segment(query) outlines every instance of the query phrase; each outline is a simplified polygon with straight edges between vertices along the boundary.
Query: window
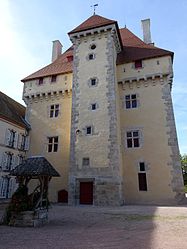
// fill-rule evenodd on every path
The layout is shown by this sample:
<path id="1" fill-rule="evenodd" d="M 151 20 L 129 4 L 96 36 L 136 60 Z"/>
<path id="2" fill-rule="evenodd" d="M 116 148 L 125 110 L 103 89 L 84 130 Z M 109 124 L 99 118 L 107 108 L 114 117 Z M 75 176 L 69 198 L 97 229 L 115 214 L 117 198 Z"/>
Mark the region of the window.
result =
<path id="1" fill-rule="evenodd" d="M 43 77 L 41 77 L 40 79 L 39 77 L 38 84 L 41 85 L 43 84 Z"/>
<path id="2" fill-rule="evenodd" d="M 58 75 L 52 75 L 51 77 L 51 81 L 52 83 L 56 82 L 57 76 Z"/>
<path id="3" fill-rule="evenodd" d="M 92 104 L 91 105 L 91 110 L 96 110 L 96 103 Z"/>
<path id="4" fill-rule="evenodd" d="M 91 50 L 94 50 L 96 47 L 95 43 L 94 45 L 93 43 L 90 47 Z"/>
<path id="5" fill-rule="evenodd" d="M 88 57 L 89 60 L 93 60 L 95 57 L 96 56 L 92 53 L 93 54 L 89 54 Z"/>
<path id="6" fill-rule="evenodd" d="M 126 133 L 127 139 L 127 148 L 135 148 L 140 146 L 140 141 L 139 143 L 140 138 L 140 134 L 138 133 L 141 133 L 137 130 L 133 130 L 135 131 L 129 131 Z"/>
<path id="7" fill-rule="evenodd" d="M 89 158 L 83 158 L 82 161 L 82 165 L 85 166 L 89 166 L 90 162 Z"/>
<path id="8" fill-rule="evenodd" d="M 7 177 L 0 177 L 0 198 L 8 198 L 8 192 L 9 178 Z"/>
<path id="9" fill-rule="evenodd" d="M 6 171 L 10 171 L 12 169 L 13 159 L 13 153 L 9 152 L 5 152 L 3 155 L 2 162 L 2 170 L 8 172 Z"/>
<path id="10" fill-rule="evenodd" d="M 138 173 L 139 190 L 141 191 L 147 191 L 147 184 L 146 173 Z"/>
<path id="11" fill-rule="evenodd" d="M 13 148 L 14 146 L 15 148 L 16 138 L 16 131 L 8 129 L 7 128 L 6 139 L 5 144 L 9 147 Z"/>
<path id="12" fill-rule="evenodd" d="M 56 137 L 48 137 L 48 152 L 57 152 L 58 150 L 58 136 L 54 136 Z"/>
<path id="13" fill-rule="evenodd" d="M 144 162 L 140 162 L 139 165 L 139 171 L 145 171 L 145 163 Z"/>
<path id="14" fill-rule="evenodd" d="M 56 105 L 51 105 L 50 108 L 50 118 L 58 117 L 59 113 L 59 104 L 54 104 Z"/>
<path id="15" fill-rule="evenodd" d="M 26 136 L 27 135 L 22 134 L 20 135 L 21 139 L 20 148 L 21 150 L 25 150 Z M 20 139 L 20 138 L 19 137 L 19 139 Z"/>
<path id="16" fill-rule="evenodd" d="M 142 68 L 142 60 L 136 60 L 134 66 L 135 64 L 135 69 Z"/>
<path id="17" fill-rule="evenodd" d="M 93 127 L 90 126 L 86 127 L 86 133 L 87 135 L 91 135 L 92 133 L 92 128 Z"/>
<path id="18" fill-rule="evenodd" d="M 91 86 L 95 86 L 96 84 L 96 80 L 97 79 L 93 78 L 91 80 Z"/>
<path id="19" fill-rule="evenodd" d="M 73 61 L 73 56 L 71 55 L 69 56 L 67 56 L 67 61 L 69 62 Z"/>
<path id="20" fill-rule="evenodd" d="M 137 95 L 136 94 L 132 94 L 130 95 L 126 95 L 125 98 L 125 103 L 126 109 L 137 108 Z"/>
<path id="21" fill-rule="evenodd" d="M 23 163 L 24 157 L 24 156 L 20 154 L 19 156 L 18 154 L 18 161 L 19 159 L 18 164 L 18 165 Z"/>

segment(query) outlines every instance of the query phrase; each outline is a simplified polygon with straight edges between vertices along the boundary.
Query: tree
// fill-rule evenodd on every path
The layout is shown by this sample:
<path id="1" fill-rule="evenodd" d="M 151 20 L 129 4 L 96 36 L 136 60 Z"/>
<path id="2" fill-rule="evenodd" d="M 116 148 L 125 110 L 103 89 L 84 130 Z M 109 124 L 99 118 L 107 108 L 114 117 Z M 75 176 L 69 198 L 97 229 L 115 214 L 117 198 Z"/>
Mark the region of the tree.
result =
<path id="1" fill-rule="evenodd" d="M 180 157 L 182 169 L 184 180 L 185 185 L 187 185 L 187 154 L 183 154 L 185 155 L 180 155 Z"/>

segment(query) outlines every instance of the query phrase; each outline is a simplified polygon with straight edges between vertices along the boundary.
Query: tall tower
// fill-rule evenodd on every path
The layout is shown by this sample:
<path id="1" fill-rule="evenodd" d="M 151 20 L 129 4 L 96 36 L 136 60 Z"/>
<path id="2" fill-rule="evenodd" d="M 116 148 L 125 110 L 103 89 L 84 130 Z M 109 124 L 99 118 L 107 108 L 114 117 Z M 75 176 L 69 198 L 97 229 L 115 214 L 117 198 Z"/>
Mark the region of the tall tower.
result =
<path id="1" fill-rule="evenodd" d="M 97 15 L 93 15 L 80 25 L 69 33 L 70 38 L 73 43 L 74 49 L 73 72 L 72 101 L 71 138 L 71 158 L 69 178 L 69 204 L 76 204 L 113 205 L 119 205 L 123 203 L 122 190 L 122 162 L 120 148 L 120 133 L 117 97 L 116 62 L 117 53 L 121 51 L 121 43 L 117 21 L 110 20 Z"/>

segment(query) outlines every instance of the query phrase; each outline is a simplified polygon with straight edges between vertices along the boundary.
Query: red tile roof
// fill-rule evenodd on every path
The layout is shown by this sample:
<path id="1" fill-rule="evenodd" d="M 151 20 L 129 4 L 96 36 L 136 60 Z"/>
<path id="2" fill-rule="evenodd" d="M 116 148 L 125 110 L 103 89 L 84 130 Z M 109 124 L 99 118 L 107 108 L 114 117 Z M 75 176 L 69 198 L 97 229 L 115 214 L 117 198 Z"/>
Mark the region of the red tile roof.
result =
<path id="1" fill-rule="evenodd" d="M 70 47 L 66 52 L 61 55 L 52 63 L 34 73 L 21 80 L 23 82 L 29 80 L 38 78 L 46 76 L 55 75 L 59 74 L 68 73 L 72 72 L 72 61 L 70 61 L 69 62 L 68 57 L 73 55 L 73 47 Z"/>
<path id="2" fill-rule="evenodd" d="M 98 15 L 94 15 L 90 17 L 85 21 L 74 29 L 68 33 L 69 35 L 77 32 L 84 31 L 89 29 L 94 28 L 105 26 L 111 24 L 116 24 L 117 22 L 118 21 L 108 19 Z"/>
<path id="3" fill-rule="evenodd" d="M 123 50 L 118 54 L 117 59 L 117 65 L 130 62 L 141 59 L 147 59 L 151 58 L 164 56 L 169 55 L 173 57 L 173 52 L 162 49 L 145 43 L 130 31 L 126 28 L 124 28 L 119 30 L 123 46 Z M 69 61 L 67 57 L 73 55 L 73 46 L 66 51 L 66 52 L 59 56 L 59 58 L 52 63 L 36 72 L 28 76 L 22 80 L 24 82 L 28 80 L 34 79 L 46 76 L 57 74 L 69 73 L 73 71 L 72 65 L 72 61 Z M 88 19 L 83 23 L 75 29 L 73 31 L 82 29 L 89 26 L 86 24 L 89 24 L 91 28 L 93 24 L 90 20 L 101 20 L 102 25 L 116 22 L 96 15 Z M 106 20 L 105 24 L 104 24 L 104 20 Z M 98 24 L 99 26 L 99 21 Z"/>
<path id="4" fill-rule="evenodd" d="M 25 120 L 24 122 L 25 112 L 26 108 L 22 105 L 11 98 L 0 91 L 0 118 L 7 120 L 10 122 L 14 123 L 22 127 L 26 127 L 27 126 Z"/>
<path id="5" fill-rule="evenodd" d="M 126 28 L 122 28 L 124 29 L 120 29 L 120 32 L 123 44 L 123 50 L 118 54 L 116 63 L 117 65 L 130 62 L 141 59 L 147 59 L 151 58 L 164 56 L 169 55 L 173 57 L 173 52 L 167 50 L 161 49 L 152 45 L 147 44 L 145 43 Z"/>

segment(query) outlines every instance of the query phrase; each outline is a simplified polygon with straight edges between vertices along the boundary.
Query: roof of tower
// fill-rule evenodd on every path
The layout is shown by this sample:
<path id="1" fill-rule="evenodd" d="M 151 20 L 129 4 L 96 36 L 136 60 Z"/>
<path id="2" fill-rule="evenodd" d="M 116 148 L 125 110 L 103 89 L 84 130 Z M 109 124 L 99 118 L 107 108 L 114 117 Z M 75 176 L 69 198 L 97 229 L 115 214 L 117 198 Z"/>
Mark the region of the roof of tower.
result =
<path id="1" fill-rule="evenodd" d="M 69 35 L 77 32 L 88 30 L 94 28 L 96 28 L 112 24 L 117 24 L 117 21 L 108 19 L 98 15 L 93 15 L 90 17 L 85 21 L 78 26 L 74 29 L 68 33 Z"/>
<path id="2" fill-rule="evenodd" d="M 147 44 L 144 42 L 130 31 L 126 28 L 121 28 L 123 29 L 119 29 L 121 39 L 123 47 L 123 50 L 118 54 L 117 59 L 117 65 L 130 62 L 141 59 L 147 59 L 164 56 L 171 55 L 169 56 L 173 57 L 174 53 L 170 51 L 159 48 L 149 44 Z M 52 63 L 32 74 L 23 79 L 22 82 L 24 82 L 28 80 L 35 79 L 42 77 L 49 76 L 57 74 L 69 73 L 73 71 L 72 61 L 70 62 L 67 58 L 68 56 L 72 56 L 73 54 L 73 46 L 66 51 L 61 55 Z M 114 23 L 115 21 L 104 18 L 102 18 L 108 20 Z M 89 19 L 85 21 L 86 23 Z M 77 27 L 77 28 L 81 26 L 82 24 L 81 25 Z"/>
<path id="3" fill-rule="evenodd" d="M 0 112 L 0 118 L 7 120 L 21 126 L 21 127 L 25 127 L 27 126 L 25 121 L 24 120 L 25 112 L 26 108 L 22 105 L 11 98 L 0 91 L 0 107 L 1 105 Z"/>

